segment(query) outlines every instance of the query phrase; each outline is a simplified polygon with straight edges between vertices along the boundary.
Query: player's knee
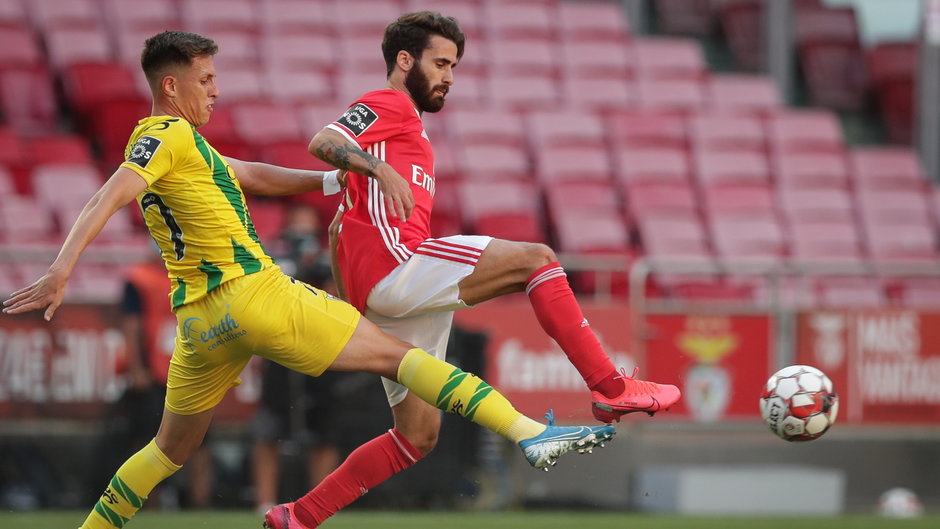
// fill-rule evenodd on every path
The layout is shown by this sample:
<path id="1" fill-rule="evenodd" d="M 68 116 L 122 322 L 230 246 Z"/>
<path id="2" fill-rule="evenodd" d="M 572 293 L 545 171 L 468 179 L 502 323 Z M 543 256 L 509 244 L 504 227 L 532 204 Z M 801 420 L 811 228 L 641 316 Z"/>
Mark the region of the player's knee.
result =
<path id="1" fill-rule="evenodd" d="M 438 431 L 435 429 L 427 429 L 427 430 L 419 432 L 413 436 L 416 438 L 410 440 L 415 449 L 417 449 L 422 455 L 426 455 L 432 451 L 436 447 L 438 440 Z"/>
<path id="2" fill-rule="evenodd" d="M 538 243 L 533 243 L 528 245 L 526 250 L 527 258 L 527 267 L 529 272 L 533 272 L 546 265 L 557 261 L 557 257 L 555 253 L 551 248 L 544 244 Z"/>

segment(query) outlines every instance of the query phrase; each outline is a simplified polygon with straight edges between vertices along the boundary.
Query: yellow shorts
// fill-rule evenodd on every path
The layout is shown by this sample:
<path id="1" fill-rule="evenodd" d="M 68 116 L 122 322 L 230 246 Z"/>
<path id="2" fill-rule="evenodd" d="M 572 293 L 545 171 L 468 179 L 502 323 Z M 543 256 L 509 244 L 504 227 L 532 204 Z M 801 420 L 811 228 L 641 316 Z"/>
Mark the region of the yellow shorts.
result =
<path id="1" fill-rule="evenodd" d="M 319 376 L 328 368 L 351 337 L 361 317 L 354 307 L 304 283 L 284 275 L 277 266 L 262 271 L 225 282 L 205 297 L 180 307 L 176 312 L 178 322 L 176 344 L 168 372 L 166 406 L 172 412 L 185 415 L 195 414 L 216 406 L 230 388 L 240 384 L 239 375 L 254 354 L 308 375 Z"/>

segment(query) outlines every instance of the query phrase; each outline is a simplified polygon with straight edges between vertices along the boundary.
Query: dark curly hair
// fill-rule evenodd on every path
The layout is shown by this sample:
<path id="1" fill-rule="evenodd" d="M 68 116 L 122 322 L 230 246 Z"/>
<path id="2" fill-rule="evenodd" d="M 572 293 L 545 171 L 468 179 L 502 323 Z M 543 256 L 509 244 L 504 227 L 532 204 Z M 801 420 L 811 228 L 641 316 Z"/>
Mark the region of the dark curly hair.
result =
<path id="1" fill-rule="evenodd" d="M 437 12 L 427 11 L 406 13 L 386 27 L 382 44 L 382 49 L 387 68 L 387 75 L 391 74 L 396 63 L 398 52 L 404 50 L 411 54 L 416 60 L 420 59 L 423 50 L 427 48 L 432 35 L 438 35 L 454 42 L 457 47 L 457 59 L 461 57 L 464 50 L 465 36 L 454 17 L 445 16 Z"/>

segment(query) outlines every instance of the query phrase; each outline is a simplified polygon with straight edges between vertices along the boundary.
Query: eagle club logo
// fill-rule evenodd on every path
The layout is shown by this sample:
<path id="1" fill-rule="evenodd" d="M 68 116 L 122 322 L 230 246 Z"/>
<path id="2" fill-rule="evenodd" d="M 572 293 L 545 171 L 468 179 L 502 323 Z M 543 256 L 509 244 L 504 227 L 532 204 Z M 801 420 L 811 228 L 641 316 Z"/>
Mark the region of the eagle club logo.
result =
<path id="1" fill-rule="evenodd" d="M 159 139 L 149 136 L 142 136 L 137 141 L 132 148 L 127 161 L 138 165 L 142 168 L 146 168 L 149 163 L 162 143 Z"/>
<path id="2" fill-rule="evenodd" d="M 363 133 L 373 124 L 377 121 L 378 115 L 370 108 L 366 104 L 358 103 L 347 110 L 337 122 L 352 132 L 357 137 Z"/>
<path id="3" fill-rule="evenodd" d="M 184 339 L 194 342 L 209 344 L 207 350 L 210 351 L 228 342 L 238 339 L 247 334 L 248 330 L 240 329 L 237 320 L 230 313 L 226 313 L 225 316 L 212 326 L 208 324 L 200 318 L 196 317 L 192 317 L 188 318 L 182 323 L 181 334 Z"/>

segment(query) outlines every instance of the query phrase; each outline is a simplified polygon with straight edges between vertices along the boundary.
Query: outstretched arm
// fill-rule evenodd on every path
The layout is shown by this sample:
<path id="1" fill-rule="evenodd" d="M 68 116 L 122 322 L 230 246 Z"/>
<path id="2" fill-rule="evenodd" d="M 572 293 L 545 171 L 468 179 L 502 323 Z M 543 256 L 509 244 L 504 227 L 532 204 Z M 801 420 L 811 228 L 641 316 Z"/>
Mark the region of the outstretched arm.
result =
<path id="1" fill-rule="evenodd" d="M 342 134 L 325 127 L 313 137 L 308 147 L 310 153 L 335 167 L 371 177 L 377 180 L 380 188 L 385 197 L 387 207 L 392 215 L 404 221 L 410 216 L 414 207 L 414 198 L 409 184 L 391 165 L 366 152 L 348 140 Z"/>
<path id="2" fill-rule="evenodd" d="M 330 172 L 306 170 L 287 168 L 259 162 L 248 162 L 232 158 L 226 157 L 226 161 L 232 167 L 242 189 L 245 193 L 265 196 L 276 196 L 291 195 L 324 189 L 324 179 Z M 341 171 L 341 183 L 345 183 L 345 173 Z"/>
<path id="3" fill-rule="evenodd" d="M 111 177 L 88 202 L 73 225 L 57 257 L 50 267 L 47 273 L 31 285 L 12 293 L 9 299 L 3 302 L 3 313 L 14 314 L 45 308 L 44 318 L 49 322 L 62 301 L 67 282 L 81 254 L 102 229 L 110 217 L 147 188 L 146 180 L 130 169 L 122 167 L 117 169 Z"/>

